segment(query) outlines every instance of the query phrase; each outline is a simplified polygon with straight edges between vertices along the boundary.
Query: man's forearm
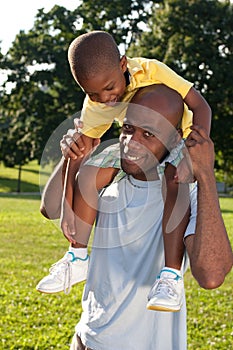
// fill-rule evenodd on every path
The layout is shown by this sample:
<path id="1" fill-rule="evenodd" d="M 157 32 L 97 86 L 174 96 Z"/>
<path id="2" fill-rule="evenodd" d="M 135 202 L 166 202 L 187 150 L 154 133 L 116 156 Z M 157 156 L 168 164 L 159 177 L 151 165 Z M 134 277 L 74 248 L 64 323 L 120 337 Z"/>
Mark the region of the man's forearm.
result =
<path id="1" fill-rule="evenodd" d="M 190 261 L 193 275 L 204 288 L 215 288 L 222 284 L 226 275 L 232 267 L 233 259 L 232 251 L 220 210 L 218 197 L 216 187 L 216 183 L 214 174 L 211 170 L 209 173 L 202 173 L 198 181 L 198 205 L 196 231 L 193 240 L 191 256 Z"/>
<path id="2" fill-rule="evenodd" d="M 78 158 L 77 160 L 68 159 L 66 167 L 65 172 L 63 170 L 63 177 L 64 175 L 63 182 L 63 205 L 65 201 L 71 209 L 73 206 L 73 196 L 75 183 L 75 179 L 78 171 L 82 162 L 82 158 Z"/>
<path id="3" fill-rule="evenodd" d="M 59 163 L 54 170 L 49 179 L 43 191 L 42 196 L 40 210 L 43 215 L 47 218 L 52 220 L 60 218 L 61 208 L 61 203 L 63 190 L 64 176 L 66 169 L 67 159 L 66 161 L 63 157 Z"/>

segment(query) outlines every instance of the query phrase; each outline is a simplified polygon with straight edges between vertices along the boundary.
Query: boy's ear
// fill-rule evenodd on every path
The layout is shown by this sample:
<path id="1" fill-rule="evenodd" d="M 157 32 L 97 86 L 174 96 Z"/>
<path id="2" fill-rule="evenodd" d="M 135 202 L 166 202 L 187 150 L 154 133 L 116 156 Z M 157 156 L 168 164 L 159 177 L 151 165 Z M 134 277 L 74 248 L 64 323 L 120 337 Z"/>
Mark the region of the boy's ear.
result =
<path id="1" fill-rule="evenodd" d="M 127 57 L 124 55 L 123 55 L 120 60 L 120 65 L 123 72 L 124 74 L 126 72 L 127 68 Z"/>

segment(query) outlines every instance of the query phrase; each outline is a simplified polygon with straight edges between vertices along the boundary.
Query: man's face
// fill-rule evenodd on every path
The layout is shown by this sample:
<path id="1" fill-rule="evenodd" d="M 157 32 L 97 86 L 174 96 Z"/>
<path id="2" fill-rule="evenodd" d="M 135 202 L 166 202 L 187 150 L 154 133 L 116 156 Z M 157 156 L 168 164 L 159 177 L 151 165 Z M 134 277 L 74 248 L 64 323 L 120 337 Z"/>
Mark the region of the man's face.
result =
<path id="1" fill-rule="evenodd" d="M 158 113 L 146 107 L 135 104 L 129 104 L 126 117 L 122 129 L 120 137 L 121 157 L 121 161 L 122 169 L 128 174 L 132 175 L 137 179 L 145 181 L 154 180 L 158 178 L 156 167 L 166 156 L 170 147 L 171 139 L 171 135 L 176 134 L 175 128 L 169 123 L 167 119 Z"/>
<path id="2" fill-rule="evenodd" d="M 126 82 L 124 74 L 127 68 L 127 62 L 125 57 L 123 57 L 120 62 L 118 67 L 110 68 L 109 69 L 100 73 L 97 73 L 89 79 L 87 79 L 84 81 L 80 81 L 79 83 L 82 88 L 92 101 L 96 102 L 103 103 L 109 106 L 114 106 L 118 102 L 120 102 L 125 91 L 126 86 Z"/>

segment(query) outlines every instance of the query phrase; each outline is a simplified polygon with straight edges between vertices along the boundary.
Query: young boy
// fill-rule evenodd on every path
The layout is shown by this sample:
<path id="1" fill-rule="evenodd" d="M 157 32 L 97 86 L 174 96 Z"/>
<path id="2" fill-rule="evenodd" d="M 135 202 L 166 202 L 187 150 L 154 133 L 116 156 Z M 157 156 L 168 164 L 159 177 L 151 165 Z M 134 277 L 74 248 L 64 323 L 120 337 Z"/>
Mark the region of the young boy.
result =
<path id="1" fill-rule="evenodd" d="M 79 169 L 82 158 L 96 143 L 96 139 L 100 138 L 109 128 L 114 120 L 122 123 L 125 113 L 127 104 L 117 102 L 129 102 L 139 88 L 156 84 L 164 84 L 178 92 L 184 100 L 184 110 L 181 127 L 183 131 L 183 136 L 187 137 L 193 119 L 194 123 L 203 126 L 209 134 L 211 119 L 211 111 L 206 101 L 193 87 L 191 83 L 183 79 L 161 62 L 142 58 L 131 58 L 121 57 L 117 46 L 111 35 L 102 31 L 95 31 L 79 36 L 70 44 L 68 56 L 72 73 L 75 79 L 87 95 L 84 102 L 81 119 L 83 123 L 82 135 L 72 143 L 72 148 L 67 151 L 68 145 L 64 149 L 70 158 L 66 171 L 66 176 L 61 224 L 64 234 L 72 244 L 69 250 L 62 259 L 57 262 L 48 275 L 41 280 L 37 286 L 38 291 L 46 293 L 55 293 L 66 289 L 67 268 L 71 269 L 70 286 L 85 279 L 88 262 L 87 245 L 92 226 L 95 220 L 97 203 L 97 191 L 110 183 L 120 169 L 120 162 L 117 147 L 112 147 L 112 153 L 103 156 L 104 152 L 92 158 L 80 169 L 78 177 L 79 186 L 75 186 L 75 176 Z M 185 162 L 182 158 L 182 149 L 175 149 L 174 153 L 169 148 L 170 153 L 169 162 L 165 170 L 161 163 L 160 172 L 166 174 L 163 189 L 165 208 L 163 222 L 163 229 L 165 253 L 165 266 L 157 278 L 149 294 L 147 307 L 154 310 L 177 311 L 181 308 L 183 293 L 183 280 L 181 272 L 181 268 L 183 253 L 183 236 L 189 217 L 188 202 L 183 200 L 188 196 L 187 185 L 176 183 L 178 165 L 179 181 L 183 180 L 181 175 L 187 167 Z M 184 205 L 187 207 L 185 216 L 177 220 L 179 212 L 183 212 Z M 73 204 L 78 215 L 74 216 L 72 212 Z"/>

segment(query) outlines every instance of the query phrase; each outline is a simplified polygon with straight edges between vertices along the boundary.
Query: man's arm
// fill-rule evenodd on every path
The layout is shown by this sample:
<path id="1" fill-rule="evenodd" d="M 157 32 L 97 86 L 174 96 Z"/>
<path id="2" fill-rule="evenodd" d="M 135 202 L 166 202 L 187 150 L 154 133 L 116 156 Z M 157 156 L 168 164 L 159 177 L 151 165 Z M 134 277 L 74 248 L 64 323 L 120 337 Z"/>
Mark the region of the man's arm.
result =
<path id="1" fill-rule="evenodd" d="M 187 140 L 186 145 L 189 151 L 194 175 L 198 182 L 197 220 L 195 234 L 188 236 L 185 240 L 186 247 L 189 255 L 192 273 L 202 288 L 210 289 L 219 287 L 224 281 L 226 274 L 231 270 L 233 262 L 233 256 L 232 251 L 220 210 L 216 186 L 216 182 L 214 174 L 214 147 L 212 142 L 203 128 L 197 126 L 193 126 L 192 131 Z"/>
<path id="2" fill-rule="evenodd" d="M 66 170 L 67 160 L 62 157 L 61 161 L 59 163 L 54 170 L 46 184 L 42 194 L 40 210 L 43 215 L 47 218 L 52 220 L 60 218 L 61 212 L 61 206 L 63 191 L 63 186 L 65 175 Z"/>
<path id="3" fill-rule="evenodd" d="M 82 123 L 77 118 L 75 121 L 75 129 L 69 129 L 67 133 L 63 137 L 60 143 L 61 148 L 63 156 L 61 160 L 51 175 L 43 191 L 40 209 L 41 213 L 47 218 L 52 220 L 60 218 L 61 214 L 63 193 L 63 189 L 66 176 L 69 172 L 68 182 L 66 181 L 65 185 L 68 189 L 70 201 L 72 200 L 72 195 L 74 179 L 77 172 L 79 168 L 82 158 L 85 154 L 89 153 L 91 149 L 99 144 L 100 140 L 98 139 L 92 139 L 86 136 L 81 134 L 80 129 L 82 127 Z M 72 166 L 68 166 L 72 169 L 67 168 L 68 163 L 72 163 Z M 69 157 L 71 158 L 69 162 Z"/>

